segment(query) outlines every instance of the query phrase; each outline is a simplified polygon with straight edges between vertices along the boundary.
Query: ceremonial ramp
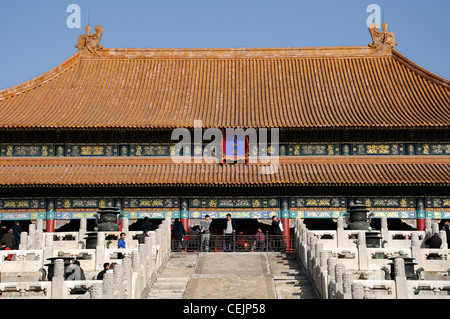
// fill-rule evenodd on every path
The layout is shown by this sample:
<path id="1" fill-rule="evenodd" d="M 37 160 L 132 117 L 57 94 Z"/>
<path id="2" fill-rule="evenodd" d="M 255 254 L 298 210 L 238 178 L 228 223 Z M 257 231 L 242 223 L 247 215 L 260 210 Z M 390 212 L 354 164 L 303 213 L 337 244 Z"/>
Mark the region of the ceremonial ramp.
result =
<path id="1" fill-rule="evenodd" d="M 273 299 L 276 297 L 269 265 L 266 253 L 236 253 L 228 252 L 226 253 L 200 253 L 197 266 L 190 279 L 184 298 L 189 299 Z"/>

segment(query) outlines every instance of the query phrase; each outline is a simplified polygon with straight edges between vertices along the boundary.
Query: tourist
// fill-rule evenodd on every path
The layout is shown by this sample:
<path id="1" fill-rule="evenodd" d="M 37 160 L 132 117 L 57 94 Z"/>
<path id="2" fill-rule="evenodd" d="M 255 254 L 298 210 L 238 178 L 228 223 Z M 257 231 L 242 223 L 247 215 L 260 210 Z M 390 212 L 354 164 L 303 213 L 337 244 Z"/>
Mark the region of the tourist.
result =
<path id="1" fill-rule="evenodd" d="M 5 242 L 6 246 L 10 248 L 12 250 L 14 250 L 16 246 L 15 243 L 15 237 L 13 233 L 13 229 L 11 228 L 9 228 L 7 233 L 4 234 L 1 239 L 1 242 Z"/>
<path id="2" fill-rule="evenodd" d="M 103 280 L 103 277 L 106 272 L 107 272 L 110 267 L 110 263 L 104 263 L 103 266 L 104 269 L 98 273 L 97 278 L 97 280 Z"/>
<path id="3" fill-rule="evenodd" d="M 0 246 L 0 250 L 11 250 L 6 244 L 5 242 L 1 242 Z M 11 254 L 7 254 L 9 255 L 5 256 L 4 260 L 6 261 L 6 260 L 10 261 L 12 260 L 12 256 Z"/>
<path id="4" fill-rule="evenodd" d="M 226 216 L 226 222 L 223 231 L 225 238 L 225 246 L 224 250 L 227 251 L 227 250 L 231 250 L 234 246 L 233 238 L 236 232 L 236 224 L 234 220 L 232 220 L 231 215 L 229 212 Z"/>
<path id="5" fill-rule="evenodd" d="M 442 239 L 440 238 L 438 233 L 434 233 L 433 236 L 429 237 L 425 242 L 425 244 L 429 246 L 427 247 L 433 249 L 431 248 L 437 249 L 441 248 L 442 243 Z M 440 260 L 441 258 L 439 254 L 435 253 L 429 253 L 427 257 L 427 259 L 431 259 Z"/>
<path id="6" fill-rule="evenodd" d="M 15 221 L 15 222 L 12 228 L 13 229 L 13 233 L 15 238 L 15 249 L 19 249 L 20 239 L 20 235 L 22 231 L 19 221 Z"/>
<path id="7" fill-rule="evenodd" d="M 114 262 L 112 263 L 111 263 L 108 269 L 105 273 L 106 273 L 110 274 L 109 273 L 113 274 L 114 273 L 114 269 L 115 265 L 116 265 L 118 264 Z"/>
<path id="8" fill-rule="evenodd" d="M 126 235 L 123 231 L 121 234 L 120 232 L 120 237 L 118 241 L 118 248 L 121 249 L 126 249 L 126 245 L 125 240 Z M 123 254 L 119 252 L 118 254 L 118 258 L 123 260 L 124 256 Z"/>
<path id="9" fill-rule="evenodd" d="M 186 235 L 186 231 L 184 228 L 184 227 L 178 218 L 175 218 L 175 220 L 172 229 L 172 236 L 175 240 L 175 243 L 173 249 L 176 251 L 181 251 L 182 247 L 182 240 Z"/>
<path id="10" fill-rule="evenodd" d="M 148 237 L 149 237 L 149 230 L 147 229 L 143 229 L 143 233 L 138 237 L 138 243 L 141 244 L 145 244 L 145 238 Z"/>
<path id="11" fill-rule="evenodd" d="M 425 242 L 426 246 L 427 244 L 429 248 L 441 248 L 442 243 L 442 239 L 440 238 L 438 233 L 434 233 L 433 236 L 429 237 Z"/>
<path id="12" fill-rule="evenodd" d="M 205 220 L 200 221 L 201 244 L 201 249 L 202 251 L 204 245 L 205 247 L 204 251 L 208 252 L 209 251 L 210 233 L 210 223 L 211 225 L 210 216 L 208 215 L 206 215 L 204 219 Z"/>
<path id="13" fill-rule="evenodd" d="M 150 231 L 151 230 L 153 229 L 153 225 L 151 221 L 150 221 L 148 217 L 145 217 L 143 223 L 142 222 L 141 228 L 142 230 L 146 229 Z"/>
<path id="14" fill-rule="evenodd" d="M 255 236 L 255 240 L 254 245 L 257 251 L 262 251 L 264 250 L 265 242 L 265 235 L 262 231 L 261 227 L 259 227 L 257 232 Z"/>
<path id="15" fill-rule="evenodd" d="M 3 236 L 3 235 L 7 233 L 8 232 L 6 228 L 6 225 L 5 224 L 1 224 L 0 229 L 0 240 Z"/>
<path id="16" fill-rule="evenodd" d="M 450 248 L 450 222 L 448 221 L 447 220 L 444 224 L 443 230 L 445 230 L 447 239 L 447 248 Z"/>
<path id="17" fill-rule="evenodd" d="M 277 250 L 281 250 L 282 246 L 282 223 L 278 219 L 276 216 L 272 216 L 272 231 L 274 238 L 274 249 Z"/>
<path id="18" fill-rule="evenodd" d="M 75 260 L 67 267 L 66 272 L 67 275 L 66 280 L 76 280 L 74 281 L 82 280 L 86 280 L 86 278 L 83 270 L 80 265 L 80 262 L 77 260 Z M 86 286 L 76 285 L 72 290 L 71 288 L 70 294 L 83 294 L 87 292 Z"/>

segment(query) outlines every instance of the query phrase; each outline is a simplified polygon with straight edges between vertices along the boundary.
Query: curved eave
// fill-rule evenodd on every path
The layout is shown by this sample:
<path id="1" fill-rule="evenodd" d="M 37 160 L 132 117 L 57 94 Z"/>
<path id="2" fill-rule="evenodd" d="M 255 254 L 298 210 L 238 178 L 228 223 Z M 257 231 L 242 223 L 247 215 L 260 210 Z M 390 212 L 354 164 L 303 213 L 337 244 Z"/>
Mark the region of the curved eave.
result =
<path id="1" fill-rule="evenodd" d="M 448 89 L 450 89 L 450 81 L 433 73 L 410 60 L 396 50 L 393 50 L 392 53 L 393 57 L 399 62 L 406 66 L 407 67 L 412 71 L 416 73 L 430 81 L 442 86 Z"/>
<path id="2" fill-rule="evenodd" d="M 0 91 L 0 101 L 10 98 L 17 95 L 25 93 L 30 90 L 34 89 L 47 83 L 60 75 L 65 72 L 73 66 L 80 61 L 81 53 L 77 52 L 66 60 L 54 68 L 47 72 L 39 76 L 10 88 L 5 89 Z"/>

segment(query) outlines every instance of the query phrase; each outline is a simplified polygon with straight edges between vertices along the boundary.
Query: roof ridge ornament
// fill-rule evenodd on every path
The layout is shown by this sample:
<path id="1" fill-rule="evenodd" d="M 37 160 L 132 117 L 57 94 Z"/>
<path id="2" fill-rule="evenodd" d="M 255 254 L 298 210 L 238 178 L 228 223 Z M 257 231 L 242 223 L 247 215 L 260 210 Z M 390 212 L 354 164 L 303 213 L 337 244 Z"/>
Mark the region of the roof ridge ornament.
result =
<path id="1" fill-rule="evenodd" d="M 378 31 L 376 22 L 369 25 L 369 31 L 372 37 L 373 43 L 369 44 L 369 47 L 374 48 L 381 51 L 388 51 L 393 50 L 398 43 L 395 40 L 395 35 L 393 32 L 387 31 L 388 23 L 382 23 L 382 31 Z"/>
<path id="2" fill-rule="evenodd" d="M 98 50 L 103 49 L 103 46 L 99 46 L 100 42 L 103 32 L 103 27 L 99 25 L 95 26 L 94 30 L 96 31 L 92 34 L 90 34 L 90 29 L 92 28 L 89 25 L 85 26 L 85 34 L 78 37 L 78 41 L 75 47 L 78 48 L 78 51 L 88 51 L 93 54 L 97 56 L 99 55 L 95 52 Z"/>

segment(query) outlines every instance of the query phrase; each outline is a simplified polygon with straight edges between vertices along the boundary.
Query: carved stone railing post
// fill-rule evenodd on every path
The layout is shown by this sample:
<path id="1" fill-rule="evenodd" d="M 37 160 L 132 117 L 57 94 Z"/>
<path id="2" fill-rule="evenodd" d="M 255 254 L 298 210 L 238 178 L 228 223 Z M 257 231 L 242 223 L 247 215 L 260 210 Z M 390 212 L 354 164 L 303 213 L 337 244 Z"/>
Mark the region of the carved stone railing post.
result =
<path id="1" fill-rule="evenodd" d="M 329 257 L 327 260 L 327 283 L 326 295 L 323 295 L 323 298 L 330 299 L 332 298 L 330 297 L 334 297 L 335 291 L 331 291 L 332 286 L 331 283 L 336 281 L 335 280 L 335 267 L 337 263 L 337 258 L 333 257 Z"/>
<path id="2" fill-rule="evenodd" d="M 431 226 L 431 233 L 432 235 L 436 233 L 439 233 L 439 224 L 435 222 L 433 222 Z"/>
<path id="3" fill-rule="evenodd" d="M 132 298 L 132 275 L 133 271 L 132 262 L 132 257 L 128 256 L 126 256 L 123 260 L 122 267 L 123 265 L 123 273 L 124 283 L 125 281 L 126 285 L 124 288 L 124 298 Z"/>
<path id="4" fill-rule="evenodd" d="M 90 297 L 92 299 L 103 299 L 103 283 L 96 283 L 92 284 L 90 288 L 89 287 Z"/>
<path id="5" fill-rule="evenodd" d="M 104 264 L 106 260 L 105 251 L 105 233 L 103 232 L 98 232 L 97 235 L 97 240 L 95 256 L 96 256 L 96 262 L 95 260 L 96 270 L 104 269 L 103 268 L 103 264 Z"/>
<path id="6" fill-rule="evenodd" d="M 102 284 L 103 292 L 103 298 L 106 299 L 111 299 L 113 298 L 113 294 L 115 290 L 115 277 L 113 273 L 105 273 L 103 277 L 103 286 Z"/>
<path id="7" fill-rule="evenodd" d="M 156 268 L 157 249 L 156 247 L 157 245 L 156 239 L 157 239 L 155 231 L 148 232 L 151 239 L 151 248 L 152 252 L 151 257 L 151 262 L 150 269 L 155 270 Z"/>
<path id="8" fill-rule="evenodd" d="M 150 236 L 145 238 L 146 255 L 147 259 L 147 266 L 149 269 L 150 274 L 149 278 L 150 277 L 154 270 L 152 267 L 152 262 L 153 254 L 152 247 L 153 243 L 152 241 L 153 237 Z"/>
<path id="9" fill-rule="evenodd" d="M 389 233 L 388 226 L 387 216 L 382 216 L 381 219 L 381 237 L 382 237 L 381 241 L 386 243 L 384 247 L 387 248 L 391 247 L 392 241 L 392 239 Z"/>
<path id="10" fill-rule="evenodd" d="M 29 249 L 34 250 L 32 249 L 37 249 L 36 240 L 36 225 L 32 223 L 29 226 L 28 236 L 27 241 L 27 249 Z"/>
<path id="11" fill-rule="evenodd" d="M 421 248 L 427 248 L 427 246 L 425 244 L 426 239 L 427 239 L 432 236 L 432 221 L 430 217 L 426 217 L 425 220 L 425 235 L 423 239 L 421 244 Z"/>
<path id="12" fill-rule="evenodd" d="M 364 299 L 364 288 L 362 284 L 357 282 L 355 282 L 351 284 L 351 293 L 352 299 Z"/>
<path id="13" fill-rule="evenodd" d="M 28 236 L 27 232 L 23 231 L 22 231 L 20 235 L 20 239 L 19 250 L 27 250 L 28 248 Z"/>
<path id="14" fill-rule="evenodd" d="M 80 227 L 78 233 L 78 242 L 82 242 L 84 243 L 84 247 L 86 247 L 86 241 L 84 237 L 86 236 L 87 226 L 87 219 L 84 217 L 80 219 Z"/>
<path id="15" fill-rule="evenodd" d="M 62 259 L 56 259 L 54 262 L 54 275 L 52 279 L 52 288 L 51 298 L 54 299 L 63 299 L 64 295 L 64 260 Z"/>
<path id="16" fill-rule="evenodd" d="M 346 243 L 347 240 L 346 239 L 344 225 L 344 220 L 342 216 L 339 216 L 337 220 L 337 234 L 336 232 L 337 238 L 336 237 L 337 243 L 337 247 L 344 247 Z"/>
<path id="17" fill-rule="evenodd" d="M 395 281 L 396 293 L 397 299 L 407 299 L 408 297 L 407 284 L 407 280 L 405 270 L 405 266 L 404 259 L 402 258 L 395 258 L 394 261 L 394 267 Z"/>
<path id="18" fill-rule="evenodd" d="M 122 220 L 122 232 L 124 232 L 125 233 L 127 238 L 129 237 L 129 218 L 127 217 L 123 217 Z"/>
<path id="19" fill-rule="evenodd" d="M 124 282 L 123 275 L 123 269 L 122 264 L 116 264 L 113 270 L 115 284 L 115 293 L 117 293 L 119 298 L 121 298 L 123 297 L 124 289 L 123 280 Z"/>
<path id="20" fill-rule="evenodd" d="M 140 279 L 141 275 L 140 270 L 140 264 L 141 266 L 140 260 L 140 256 L 139 252 L 133 251 L 132 254 L 131 258 L 132 262 L 133 280 L 134 285 L 131 294 L 136 297 L 136 296 L 140 296 L 141 292 L 145 287 L 144 285 L 141 290 Z"/>
<path id="21" fill-rule="evenodd" d="M 358 249 L 358 266 L 360 270 L 366 270 L 368 267 L 368 253 L 366 243 L 366 239 L 365 232 L 362 231 L 358 233 L 357 247 Z"/>
<path id="22" fill-rule="evenodd" d="M 352 284 L 354 280 L 353 275 L 351 272 L 345 272 L 343 275 L 343 295 L 344 299 L 351 299 L 352 297 Z"/>
<path id="23" fill-rule="evenodd" d="M 36 249 L 43 249 L 44 241 L 44 220 L 42 219 L 37 219 L 36 224 Z"/>
<path id="24" fill-rule="evenodd" d="M 421 241 L 419 239 L 419 235 L 417 232 L 413 232 L 411 235 L 411 257 L 418 261 L 422 260 L 421 259 L 421 255 L 420 252 Z"/>
<path id="25" fill-rule="evenodd" d="M 47 259 L 53 256 L 53 233 L 44 233 L 44 240 L 43 259 L 43 263 L 46 263 Z"/>
<path id="26" fill-rule="evenodd" d="M 441 249 L 445 249 L 448 248 L 447 239 L 447 235 L 445 230 L 440 230 L 439 233 L 439 237 L 441 238 L 442 242 Z"/>
<path id="27" fill-rule="evenodd" d="M 337 263 L 335 267 L 335 275 L 336 295 L 338 299 L 340 294 L 342 297 L 343 289 L 343 275 L 345 271 L 345 265 L 340 263 Z"/>
<path id="28" fill-rule="evenodd" d="M 138 249 L 140 256 L 140 268 L 141 266 L 144 270 L 144 272 L 142 278 L 140 278 L 140 286 L 144 288 L 149 278 L 149 269 L 151 269 L 151 267 L 148 267 L 147 258 L 146 252 L 147 248 L 145 244 L 139 244 Z"/>

